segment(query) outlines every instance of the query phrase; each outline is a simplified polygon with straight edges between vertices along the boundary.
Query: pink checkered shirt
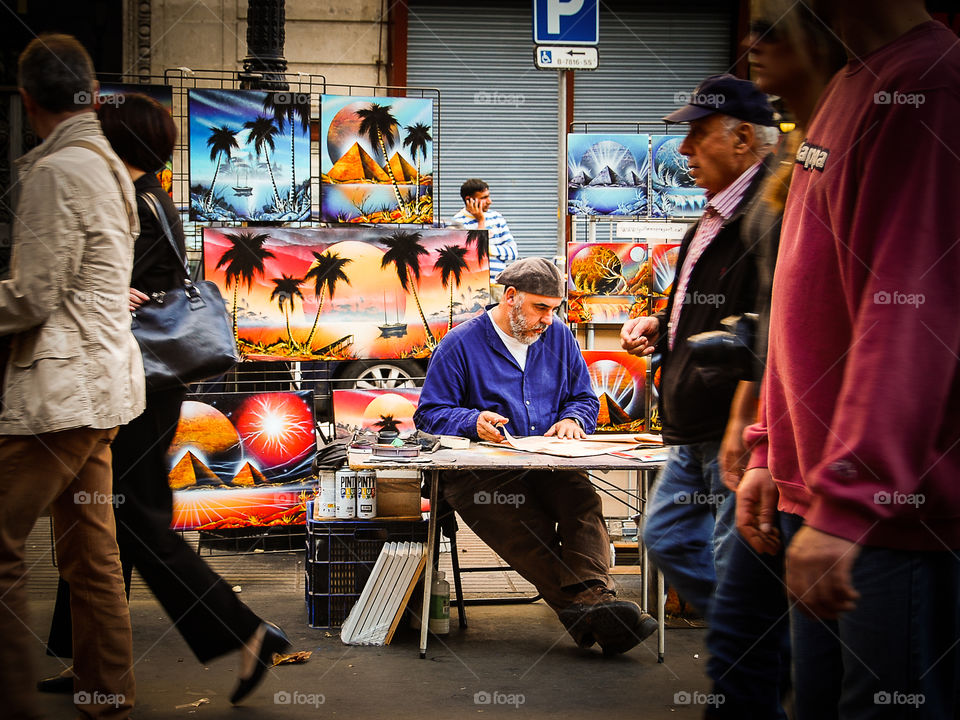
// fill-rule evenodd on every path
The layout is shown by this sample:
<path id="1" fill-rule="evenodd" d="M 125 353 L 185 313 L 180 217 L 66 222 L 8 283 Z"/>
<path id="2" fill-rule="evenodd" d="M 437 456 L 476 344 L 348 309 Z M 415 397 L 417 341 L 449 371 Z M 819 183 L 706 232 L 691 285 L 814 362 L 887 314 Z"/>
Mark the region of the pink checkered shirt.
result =
<path id="1" fill-rule="evenodd" d="M 671 351 L 674 347 L 679 318 L 684 303 L 692 271 L 700 257 L 716 236 L 725 222 L 732 216 L 739 206 L 748 187 L 761 166 L 762 162 L 757 162 L 728 186 L 708 199 L 707 205 L 697 227 L 694 237 L 689 247 L 677 281 L 668 328 L 668 346 Z"/>

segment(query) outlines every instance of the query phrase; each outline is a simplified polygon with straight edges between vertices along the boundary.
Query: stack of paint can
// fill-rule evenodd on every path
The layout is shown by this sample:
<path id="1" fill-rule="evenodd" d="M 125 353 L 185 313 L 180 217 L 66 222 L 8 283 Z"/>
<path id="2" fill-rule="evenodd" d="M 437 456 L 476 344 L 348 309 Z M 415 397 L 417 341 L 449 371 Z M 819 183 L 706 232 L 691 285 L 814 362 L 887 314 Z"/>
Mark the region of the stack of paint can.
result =
<path id="1" fill-rule="evenodd" d="M 331 519 L 336 517 L 336 502 L 337 494 L 336 473 L 332 470 L 322 470 L 320 473 L 319 484 L 319 490 L 314 504 L 313 519 L 318 520 Z"/>

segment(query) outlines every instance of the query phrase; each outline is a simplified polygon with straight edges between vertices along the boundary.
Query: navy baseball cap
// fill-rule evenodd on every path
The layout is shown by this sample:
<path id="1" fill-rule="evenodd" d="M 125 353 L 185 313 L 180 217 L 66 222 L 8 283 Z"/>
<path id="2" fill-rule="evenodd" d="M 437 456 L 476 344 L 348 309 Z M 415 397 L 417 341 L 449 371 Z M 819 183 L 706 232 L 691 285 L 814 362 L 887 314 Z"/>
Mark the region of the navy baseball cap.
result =
<path id="1" fill-rule="evenodd" d="M 685 123 L 717 113 L 727 115 L 749 123 L 768 126 L 777 126 L 775 112 L 764 93 L 751 82 L 728 74 L 710 76 L 702 81 L 691 94 L 677 93 L 678 100 L 686 99 L 687 104 L 662 119 L 668 123 Z"/>

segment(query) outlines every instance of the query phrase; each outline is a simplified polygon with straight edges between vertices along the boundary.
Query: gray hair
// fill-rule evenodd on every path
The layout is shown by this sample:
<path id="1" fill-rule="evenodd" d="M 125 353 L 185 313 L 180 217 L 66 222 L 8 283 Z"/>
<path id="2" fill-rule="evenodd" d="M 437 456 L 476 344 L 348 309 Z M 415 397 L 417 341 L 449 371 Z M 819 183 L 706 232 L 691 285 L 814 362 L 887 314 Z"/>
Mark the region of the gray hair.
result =
<path id="1" fill-rule="evenodd" d="M 44 34 L 31 41 L 20 55 L 18 65 L 18 83 L 43 110 L 53 113 L 59 113 L 93 108 L 93 96 L 96 85 L 93 63 L 88 53 L 75 37 L 63 34 Z"/>
<path id="2" fill-rule="evenodd" d="M 746 122 L 731 116 L 724 115 L 723 118 L 724 125 L 728 130 L 732 131 L 743 122 L 752 126 L 757 145 L 754 149 L 758 152 L 762 152 L 772 150 L 778 142 L 780 134 L 778 126 L 769 126 Z"/>

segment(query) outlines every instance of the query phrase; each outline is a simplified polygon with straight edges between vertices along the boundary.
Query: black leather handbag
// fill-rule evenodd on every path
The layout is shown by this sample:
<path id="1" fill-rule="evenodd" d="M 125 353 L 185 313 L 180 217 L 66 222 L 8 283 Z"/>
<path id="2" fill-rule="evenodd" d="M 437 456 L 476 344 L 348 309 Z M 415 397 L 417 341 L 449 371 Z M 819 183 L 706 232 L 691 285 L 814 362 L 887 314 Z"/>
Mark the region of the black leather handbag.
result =
<path id="1" fill-rule="evenodd" d="M 175 241 L 165 212 L 151 193 L 141 193 L 148 207 L 157 219 L 174 253 L 184 267 L 185 274 L 182 286 L 169 291 L 153 293 L 150 301 L 143 304 L 133 314 L 132 330 L 141 348 L 148 392 L 180 387 L 221 375 L 233 368 L 240 360 L 233 332 L 232 322 L 221 294 L 214 283 L 207 281 L 191 282 L 186 258 L 182 255 Z"/>

